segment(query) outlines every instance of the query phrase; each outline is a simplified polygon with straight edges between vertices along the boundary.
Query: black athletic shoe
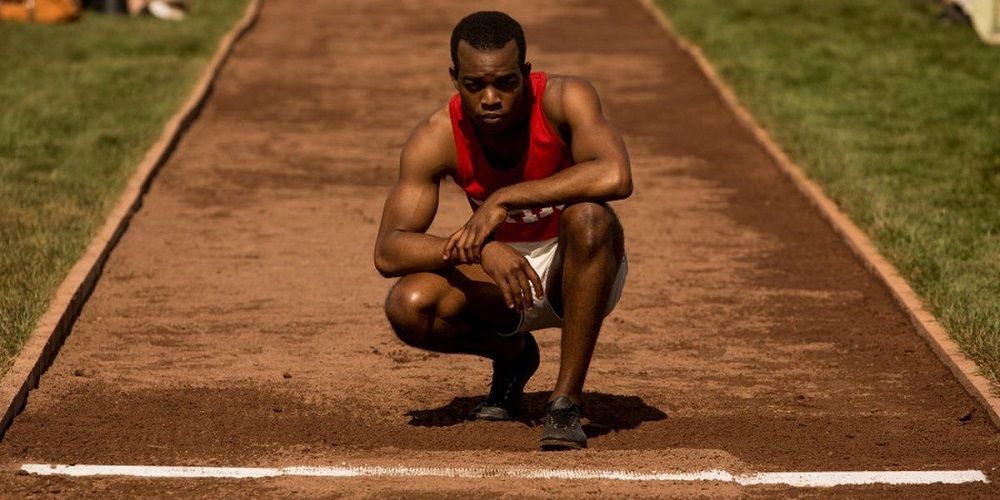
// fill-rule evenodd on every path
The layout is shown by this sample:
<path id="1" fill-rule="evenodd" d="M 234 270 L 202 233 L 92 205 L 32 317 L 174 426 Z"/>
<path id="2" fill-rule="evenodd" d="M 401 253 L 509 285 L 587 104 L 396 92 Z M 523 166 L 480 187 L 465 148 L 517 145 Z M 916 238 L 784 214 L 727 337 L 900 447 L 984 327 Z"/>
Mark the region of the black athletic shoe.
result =
<path id="1" fill-rule="evenodd" d="M 541 449 L 547 451 L 587 448 L 587 438 L 580 421 L 581 415 L 581 407 L 563 395 L 547 403 L 544 429 L 540 441 Z"/>
<path id="2" fill-rule="evenodd" d="M 513 420 L 517 415 L 523 394 L 524 387 L 539 366 L 539 352 L 537 343 L 529 331 L 525 336 L 525 344 L 521 353 L 513 361 L 502 363 L 494 361 L 493 366 L 493 378 L 489 395 L 470 414 L 471 419 L 499 421 Z"/>

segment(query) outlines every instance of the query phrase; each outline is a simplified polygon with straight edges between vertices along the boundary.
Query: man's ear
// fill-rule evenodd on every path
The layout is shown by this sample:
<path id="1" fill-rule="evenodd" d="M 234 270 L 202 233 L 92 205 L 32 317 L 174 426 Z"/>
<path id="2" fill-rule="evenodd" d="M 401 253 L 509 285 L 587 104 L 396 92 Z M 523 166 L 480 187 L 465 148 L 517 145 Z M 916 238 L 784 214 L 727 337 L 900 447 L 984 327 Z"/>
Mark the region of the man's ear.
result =
<path id="1" fill-rule="evenodd" d="M 449 75 L 456 90 L 459 90 L 458 77 L 458 71 L 457 69 L 453 67 L 449 67 Z"/>

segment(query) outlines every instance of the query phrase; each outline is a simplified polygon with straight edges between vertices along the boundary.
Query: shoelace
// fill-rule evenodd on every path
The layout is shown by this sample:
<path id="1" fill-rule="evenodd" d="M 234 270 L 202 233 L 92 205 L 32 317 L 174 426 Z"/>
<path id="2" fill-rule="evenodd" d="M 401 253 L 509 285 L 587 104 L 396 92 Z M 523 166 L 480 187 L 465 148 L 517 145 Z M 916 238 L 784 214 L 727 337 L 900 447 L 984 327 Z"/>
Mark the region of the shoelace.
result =
<path id="1" fill-rule="evenodd" d="M 566 428 L 575 427 L 579 422 L 579 414 L 575 407 L 570 407 L 563 409 L 553 409 L 549 411 L 547 417 L 553 426 L 557 428 Z"/>

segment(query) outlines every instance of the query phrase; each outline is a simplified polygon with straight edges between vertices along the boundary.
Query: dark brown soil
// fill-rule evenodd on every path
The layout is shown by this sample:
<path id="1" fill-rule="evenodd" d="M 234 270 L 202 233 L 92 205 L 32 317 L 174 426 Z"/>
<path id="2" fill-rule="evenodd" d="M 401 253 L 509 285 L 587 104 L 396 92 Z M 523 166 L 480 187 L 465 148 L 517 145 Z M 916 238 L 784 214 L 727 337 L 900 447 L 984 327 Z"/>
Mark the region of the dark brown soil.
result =
<path id="1" fill-rule="evenodd" d="M 469 423 L 460 418 L 488 388 L 489 364 L 473 357 L 434 355 L 406 347 L 394 338 L 380 309 L 390 282 L 379 277 L 370 261 L 381 204 L 394 179 L 398 150 L 414 124 L 450 97 L 448 38 L 452 25 L 473 7 L 465 2 L 273 0 L 225 67 L 206 108 L 153 185 L 61 353 L 0 445 L 0 491 L 12 496 L 210 496 L 471 495 L 734 496 L 742 493 L 731 485 L 489 480 L 317 479 L 222 481 L 40 478 L 13 473 L 24 462 L 259 466 L 391 462 L 431 465 L 492 460 L 530 468 L 582 463 L 603 468 L 774 470 L 983 469 L 996 482 L 1000 436 L 913 330 L 897 306 L 737 123 L 693 63 L 636 3 L 583 0 L 562 2 L 504 1 L 494 4 L 523 21 L 535 69 L 590 78 L 601 91 L 608 115 L 624 133 L 634 160 L 635 196 L 615 205 L 625 226 L 631 273 L 621 304 L 605 325 L 588 382 L 590 451 L 568 457 L 537 453 L 538 415 L 556 373 L 558 330 L 538 333 L 544 364 L 529 386 L 528 414 L 521 423 Z M 751 496 L 987 496 L 999 493 L 992 485 L 844 488 L 816 491 L 752 487 Z M 451 184 L 434 231 L 444 234 L 465 220 L 468 208 Z"/>

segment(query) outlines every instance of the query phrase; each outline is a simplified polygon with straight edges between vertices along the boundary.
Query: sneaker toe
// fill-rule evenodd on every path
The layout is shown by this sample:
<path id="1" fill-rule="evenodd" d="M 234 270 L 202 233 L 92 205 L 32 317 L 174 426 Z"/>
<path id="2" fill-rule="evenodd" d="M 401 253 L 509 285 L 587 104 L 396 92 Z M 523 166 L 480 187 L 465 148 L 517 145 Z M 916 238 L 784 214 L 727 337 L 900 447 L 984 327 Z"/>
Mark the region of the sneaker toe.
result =
<path id="1" fill-rule="evenodd" d="M 476 420 L 502 421 L 513 420 L 513 415 L 508 409 L 498 406 L 492 406 L 481 404 L 474 409 L 470 414 L 470 418 Z"/>
<path id="2" fill-rule="evenodd" d="M 542 451 L 551 451 L 572 450 L 583 449 L 587 447 L 586 439 L 580 440 L 578 436 L 573 438 L 567 437 L 554 437 L 542 438 L 540 441 L 540 447 Z"/>

